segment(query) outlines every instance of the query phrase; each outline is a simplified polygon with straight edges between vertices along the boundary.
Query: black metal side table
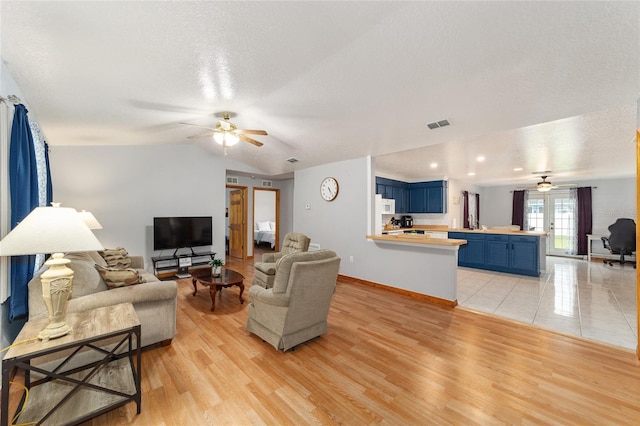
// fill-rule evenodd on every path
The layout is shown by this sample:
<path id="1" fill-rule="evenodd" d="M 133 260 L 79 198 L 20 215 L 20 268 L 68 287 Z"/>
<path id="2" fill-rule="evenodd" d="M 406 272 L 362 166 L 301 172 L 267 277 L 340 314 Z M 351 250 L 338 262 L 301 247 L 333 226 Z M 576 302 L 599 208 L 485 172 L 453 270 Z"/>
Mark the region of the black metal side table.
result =
<path id="1" fill-rule="evenodd" d="M 132 401 L 136 403 L 138 415 L 141 410 L 141 329 L 139 320 L 130 302 L 89 311 L 68 314 L 65 322 L 73 328 L 73 333 L 59 338 L 47 341 L 35 341 L 17 345 L 9 349 L 2 361 L 2 393 L 0 426 L 7 426 L 13 422 L 57 425 L 66 424 L 78 424 Z M 29 397 L 25 406 L 24 395 L 18 407 L 19 417 L 15 419 L 8 417 L 10 373 L 15 368 L 24 370 L 26 388 L 29 389 Z M 31 339 L 47 324 L 47 320 L 27 321 L 15 342 Z"/>

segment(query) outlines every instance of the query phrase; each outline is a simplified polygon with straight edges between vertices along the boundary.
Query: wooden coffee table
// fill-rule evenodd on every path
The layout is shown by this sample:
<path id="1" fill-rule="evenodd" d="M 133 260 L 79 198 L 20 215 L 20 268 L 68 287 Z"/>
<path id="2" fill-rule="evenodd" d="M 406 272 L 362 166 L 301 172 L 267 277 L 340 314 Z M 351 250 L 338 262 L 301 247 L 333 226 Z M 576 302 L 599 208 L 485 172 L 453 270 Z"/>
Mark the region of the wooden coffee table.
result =
<path id="1" fill-rule="evenodd" d="M 237 286 L 240 288 L 239 300 L 242 305 L 244 301 L 242 295 L 244 291 L 243 275 L 230 269 L 223 268 L 219 277 L 213 277 L 210 268 L 204 269 L 192 271 L 192 281 L 194 288 L 193 296 L 196 296 L 197 292 L 197 283 L 199 282 L 203 285 L 209 287 L 209 290 L 212 303 L 211 307 L 211 311 L 215 311 L 215 298 L 216 292 L 220 292 L 221 295 L 222 288 Z"/>

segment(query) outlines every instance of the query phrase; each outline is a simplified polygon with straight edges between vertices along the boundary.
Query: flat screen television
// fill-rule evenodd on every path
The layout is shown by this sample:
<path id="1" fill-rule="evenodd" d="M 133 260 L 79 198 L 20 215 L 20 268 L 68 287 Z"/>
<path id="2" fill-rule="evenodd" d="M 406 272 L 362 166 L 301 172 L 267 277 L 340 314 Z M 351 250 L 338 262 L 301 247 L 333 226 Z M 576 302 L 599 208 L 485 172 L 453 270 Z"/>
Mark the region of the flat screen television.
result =
<path id="1" fill-rule="evenodd" d="M 205 217 L 155 217 L 153 227 L 154 243 L 154 250 L 189 248 L 205 246 L 209 246 L 213 244 L 212 237 L 212 216 Z"/>

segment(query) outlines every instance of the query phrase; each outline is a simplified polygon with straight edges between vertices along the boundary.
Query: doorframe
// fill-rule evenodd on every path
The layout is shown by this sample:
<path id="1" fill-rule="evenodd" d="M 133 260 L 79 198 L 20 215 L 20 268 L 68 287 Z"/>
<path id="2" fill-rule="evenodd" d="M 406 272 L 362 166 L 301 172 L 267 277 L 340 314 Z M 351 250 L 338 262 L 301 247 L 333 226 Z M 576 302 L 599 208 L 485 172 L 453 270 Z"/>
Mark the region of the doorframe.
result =
<path id="1" fill-rule="evenodd" d="M 280 189 L 276 188 L 262 187 L 253 187 L 252 196 L 252 219 L 255 223 L 255 204 L 256 206 L 255 197 L 255 191 L 271 191 L 275 192 L 275 219 L 276 227 L 275 242 L 274 251 L 279 252 L 280 231 Z M 254 228 L 252 225 L 252 245 L 255 240 Z"/>
<path id="2" fill-rule="evenodd" d="M 640 170 L 640 127 L 636 131 L 636 219 L 636 223 L 638 223 L 638 211 L 640 208 L 640 176 L 638 176 L 638 170 Z M 640 327 L 640 285 L 637 283 L 640 282 L 640 267 L 636 271 L 636 322 L 638 327 Z M 636 345 L 636 355 L 640 360 L 640 334 L 638 334 L 638 341 Z M 636 248 L 640 243 L 640 238 L 636 231 Z M 638 103 L 638 108 L 640 108 L 640 100 Z M 638 123 L 639 127 L 640 123 Z"/>
<path id="3" fill-rule="evenodd" d="M 241 190 L 242 198 L 242 222 L 241 231 L 243 244 L 242 249 L 242 259 L 243 261 L 247 259 L 247 210 L 248 212 L 247 204 L 248 186 L 230 185 L 226 185 L 226 189 L 232 189 Z M 226 200 L 228 200 L 225 193 L 225 204 L 227 204 Z M 227 208 L 230 206 L 226 205 L 224 206 Z M 225 236 L 226 239 L 226 233 Z"/>

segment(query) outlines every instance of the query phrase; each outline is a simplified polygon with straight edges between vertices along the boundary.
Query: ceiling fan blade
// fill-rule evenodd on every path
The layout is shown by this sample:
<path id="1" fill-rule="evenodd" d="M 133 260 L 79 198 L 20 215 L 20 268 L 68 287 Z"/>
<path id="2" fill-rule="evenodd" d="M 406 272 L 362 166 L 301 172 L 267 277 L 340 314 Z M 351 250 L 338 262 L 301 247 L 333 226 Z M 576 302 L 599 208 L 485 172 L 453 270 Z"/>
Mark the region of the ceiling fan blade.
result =
<path id="1" fill-rule="evenodd" d="M 214 131 L 217 129 L 206 126 L 203 126 L 195 124 L 183 122 L 181 122 L 178 124 L 188 125 L 203 128 L 208 129 Z"/>
<path id="2" fill-rule="evenodd" d="M 254 145 L 258 147 L 264 146 L 262 145 L 264 144 L 260 142 L 246 136 L 242 134 L 237 134 L 237 136 L 241 139 Z"/>
<path id="3" fill-rule="evenodd" d="M 198 138 L 208 136 L 214 135 L 212 134 L 217 133 L 214 131 L 210 131 L 212 132 L 208 132 L 196 135 L 186 137 L 189 139 L 194 138 Z"/>
<path id="4" fill-rule="evenodd" d="M 242 129 L 238 129 L 234 131 L 236 132 L 234 133 L 240 134 L 244 134 L 261 135 L 265 136 L 269 134 L 266 131 L 262 130 L 252 130 Z"/>

